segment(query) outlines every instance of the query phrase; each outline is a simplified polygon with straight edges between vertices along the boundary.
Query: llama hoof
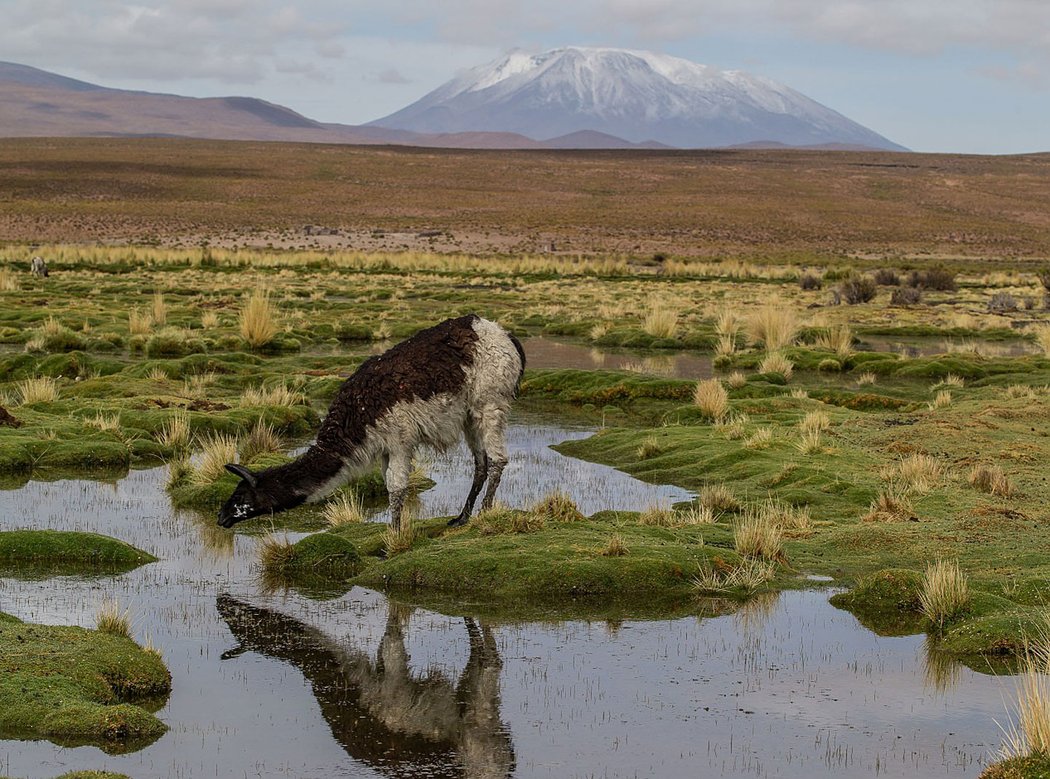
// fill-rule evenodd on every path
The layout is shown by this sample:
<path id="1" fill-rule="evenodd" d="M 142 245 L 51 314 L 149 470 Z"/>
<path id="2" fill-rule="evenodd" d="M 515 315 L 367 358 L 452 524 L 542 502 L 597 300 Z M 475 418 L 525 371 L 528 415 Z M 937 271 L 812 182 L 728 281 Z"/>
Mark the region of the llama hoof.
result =
<path id="1" fill-rule="evenodd" d="M 458 516 L 448 521 L 447 526 L 452 527 L 457 527 L 466 525 L 468 521 L 468 517 L 462 516 Z"/>

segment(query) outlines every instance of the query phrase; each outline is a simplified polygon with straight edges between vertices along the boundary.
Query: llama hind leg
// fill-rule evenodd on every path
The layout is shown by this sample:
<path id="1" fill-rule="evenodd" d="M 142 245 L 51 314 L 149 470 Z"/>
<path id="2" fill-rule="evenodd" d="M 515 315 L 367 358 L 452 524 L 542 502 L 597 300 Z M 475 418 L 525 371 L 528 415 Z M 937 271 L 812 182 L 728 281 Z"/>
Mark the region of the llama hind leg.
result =
<path id="1" fill-rule="evenodd" d="M 388 494 L 391 526 L 395 532 L 400 530 L 404 504 L 408 490 L 409 476 L 411 469 L 411 453 L 394 453 L 384 458 L 384 479 Z"/>
<path id="2" fill-rule="evenodd" d="M 503 471 L 508 462 L 505 440 L 507 411 L 502 408 L 489 408 L 481 420 L 479 425 L 487 461 L 487 476 L 488 484 L 481 506 L 482 510 L 490 508 L 493 502 L 495 493 L 500 483 Z"/>
<path id="3" fill-rule="evenodd" d="M 465 432 L 466 440 L 473 456 L 474 466 L 473 480 L 464 506 L 459 515 L 448 522 L 448 526 L 461 526 L 466 524 L 469 520 L 477 498 L 487 477 L 488 461 L 483 442 L 477 430 L 471 425 Z"/>

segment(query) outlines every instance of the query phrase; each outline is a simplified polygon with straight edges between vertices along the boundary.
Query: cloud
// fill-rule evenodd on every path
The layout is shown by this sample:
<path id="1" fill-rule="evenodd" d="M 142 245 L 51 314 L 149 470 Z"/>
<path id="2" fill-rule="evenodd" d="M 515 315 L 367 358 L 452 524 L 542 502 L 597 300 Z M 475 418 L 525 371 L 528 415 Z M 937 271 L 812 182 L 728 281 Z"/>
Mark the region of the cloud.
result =
<path id="1" fill-rule="evenodd" d="M 374 75 L 374 80 L 380 83 L 387 84 L 408 84 L 412 82 L 409 79 L 396 69 L 386 69 Z"/>

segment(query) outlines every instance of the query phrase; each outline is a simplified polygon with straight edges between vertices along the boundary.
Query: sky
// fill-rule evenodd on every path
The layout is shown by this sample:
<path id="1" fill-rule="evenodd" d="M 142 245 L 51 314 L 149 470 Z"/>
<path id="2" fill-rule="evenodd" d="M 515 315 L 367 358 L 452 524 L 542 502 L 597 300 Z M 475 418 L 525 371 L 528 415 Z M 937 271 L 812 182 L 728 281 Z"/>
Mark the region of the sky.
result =
<path id="1" fill-rule="evenodd" d="M 248 95 L 284 105 L 318 121 L 358 124 L 377 119 L 409 104 L 467 68 L 489 62 L 517 47 L 535 52 L 572 44 L 654 50 L 724 69 L 742 70 L 779 81 L 906 147 L 919 151 L 995 154 L 1050 151 L 1050 0 L 575 0 L 445 0 L 387 0 L 383 3 L 335 0 L 0 0 L 0 58 L 111 87 L 198 96 Z"/>

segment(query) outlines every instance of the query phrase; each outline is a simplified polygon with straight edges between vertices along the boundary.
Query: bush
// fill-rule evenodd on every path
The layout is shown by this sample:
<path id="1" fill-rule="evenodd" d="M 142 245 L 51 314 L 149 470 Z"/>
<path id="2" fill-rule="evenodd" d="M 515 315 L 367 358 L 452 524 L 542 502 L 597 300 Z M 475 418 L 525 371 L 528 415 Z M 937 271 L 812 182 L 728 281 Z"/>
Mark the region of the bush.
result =
<path id="1" fill-rule="evenodd" d="M 922 293 L 920 289 L 912 287 L 899 287 L 892 292 L 890 301 L 892 305 L 904 306 L 915 305 L 921 302 L 922 297 Z"/>
<path id="2" fill-rule="evenodd" d="M 990 299 L 987 306 L 989 311 L 995 313 L 1008 312 L 1017 310 L 1019 306 L 1017 299 L 1009 293 L 1003 292 L 997 292 Z"/>
<path id="3" fill-rule="evenodd" d="M 869 302 L 875 297 L 877 290 L 877 286 L 875 282 L 871 277 L 865 276 L 857 276 L 846 280 L 840 285 L 839 290 L 840 294 L 845 301 L 850 304 L 856 304 Z"/>
<path id="4" fill-rule="evenodd" d="M 891 269 L 878 269 L 873 275 L 873 279 L 877 285 L 884 286 L 899 286 L 901 282 L 898 273 Z"/>
<path id="5" fill-rule="evenodd" d="M 822 279 L 814 274 L 804 273 L 799 278 L 799 285 L 802 290 L 818 290 L 822 288 L 823 284 Z"/>
<path id="6" fill-rule="evenodd" d="M 908 276 L 908 286 L 917 288 L 944 291 L 954 291 L 958 288 L 955 279 L 955 273 L 942 267 L 919 271 L 914 269 Z"/>

